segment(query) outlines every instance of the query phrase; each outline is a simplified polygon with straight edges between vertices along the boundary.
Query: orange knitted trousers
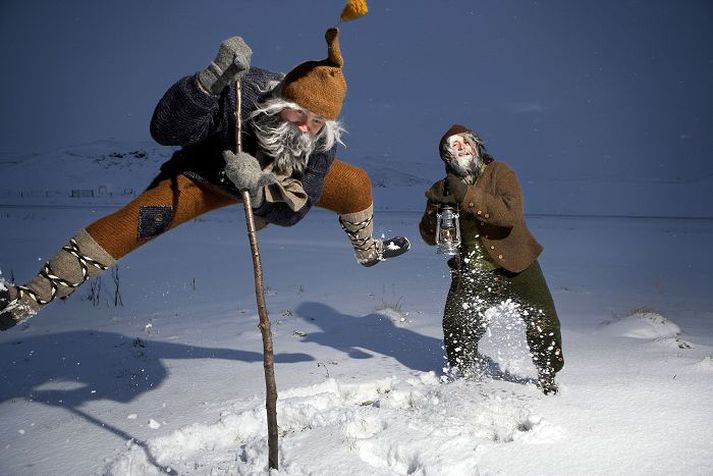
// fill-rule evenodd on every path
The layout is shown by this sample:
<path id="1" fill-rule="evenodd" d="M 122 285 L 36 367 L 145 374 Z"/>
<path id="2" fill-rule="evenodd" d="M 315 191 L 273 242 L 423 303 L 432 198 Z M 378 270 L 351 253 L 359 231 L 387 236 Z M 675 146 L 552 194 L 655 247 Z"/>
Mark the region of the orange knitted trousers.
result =
<path id="1" fill-rule="evenodd" d="M 119 259 L 159 235 L 209 211 L 240 202 L 236 198 L 224 194 L 208 186 L 191 180 L 181 175 L 168 177 L 159 175 L 145 191 L 121 209 L 96 221 L 87 227 L 88 234 L 114 258 Z M 336 159 L 325 178 L 321 197 L 316 206 L 333 211 L 340 215 L 365 210 L 372 204 L 372 192 L 370 179 L 364 170 Z"/>

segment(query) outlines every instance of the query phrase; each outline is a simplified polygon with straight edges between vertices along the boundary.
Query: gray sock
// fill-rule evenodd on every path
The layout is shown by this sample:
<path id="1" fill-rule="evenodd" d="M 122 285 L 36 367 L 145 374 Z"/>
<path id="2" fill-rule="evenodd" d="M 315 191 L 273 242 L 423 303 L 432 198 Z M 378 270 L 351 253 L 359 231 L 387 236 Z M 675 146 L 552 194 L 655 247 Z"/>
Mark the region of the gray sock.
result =
<path id="1" fill-rule="evenodd" d="M 13 320 L 20 322 L 30 317 L 56 298 L 66 297 L 90 278 L 96 276 L 116 262 L 113 257 L 98 244 L 86 230 L 82 229 L 52 258 L 45 264 L 40 272 L 29 282 L 23 286 L 9 286 L 10 301 L 7 311 L 11 312 Z"/>
<path id="2" fill-rule="evenodd" d="M 381 241 L 373 239 L 373 204 L 366 209 L 358 212 L 340 215 L 339 220 L 340 224 L 352 243 L 357 261 L 364 266 L 370 266 L 377 263 L 382 259 L 383 245 Z"/>

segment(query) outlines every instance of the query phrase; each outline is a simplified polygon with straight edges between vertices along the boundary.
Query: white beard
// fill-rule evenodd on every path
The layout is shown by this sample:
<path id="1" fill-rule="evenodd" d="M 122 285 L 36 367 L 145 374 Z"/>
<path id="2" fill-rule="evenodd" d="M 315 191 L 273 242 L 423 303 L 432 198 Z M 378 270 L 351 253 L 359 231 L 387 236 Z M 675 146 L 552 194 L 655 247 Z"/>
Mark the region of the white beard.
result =
<path id="1" fill-rule="evenodd" d="M 465 155 L 459 156 L 455 159 L 459 166 L 463 168 L 464 169 L 468 169 L 475 157 L 471 154 L 467 154 Z"/>
<path id="2" fill-rule="evenodd" d="M 464 177 L 469 176 L 478 176 L 480 171 L 479 162 L 480 162 L 477 158 L 470 154 L 452 158 L 449 162 L 451 166 L 456 172 L 460 176 Z"/>
<path id="3" fill-rule="evenodd" d="M 300 131 L 293 125 L 283 120 L 277 115 L 266 115 L 262 114 L 252 119 L 259 145 L 263 152 L 274 160 L 274 170 L 279 173 L 290 175 L 294 172 L 302 175 L 310 156 L 315 150 L 318 140 L 315 136 Z"/>

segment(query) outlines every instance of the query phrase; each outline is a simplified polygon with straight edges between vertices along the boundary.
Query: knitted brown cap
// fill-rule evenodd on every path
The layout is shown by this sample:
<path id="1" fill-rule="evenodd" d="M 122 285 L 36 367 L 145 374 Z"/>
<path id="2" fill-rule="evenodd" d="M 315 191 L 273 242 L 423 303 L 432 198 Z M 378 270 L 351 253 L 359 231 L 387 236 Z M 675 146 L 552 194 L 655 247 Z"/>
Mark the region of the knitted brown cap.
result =
<path id="1" fill-rule="evenodd" d="M 328 48 L 328 57 L 320 61 L 309 61 L 302 63 L 291 70 L 283 79 L 282 90 L 282 97 L 299 105 L 327 119 L 334 120 L 338 118 L 346 93 L 346 83 L 342 71 L 343 59 L 340 52 L 337 28 L 331 28 L 326 31 L 325 36 Z"/>
<path id="2" fill-rule="evenodd" d="M 442 137 L 439 143 L 439 153 L 443 148 L 447 140 L 450 136 L 467 132 L 471 132 L 471 130 L 466 127 L 459 124 L 454 124 L 448 129 Z"/>

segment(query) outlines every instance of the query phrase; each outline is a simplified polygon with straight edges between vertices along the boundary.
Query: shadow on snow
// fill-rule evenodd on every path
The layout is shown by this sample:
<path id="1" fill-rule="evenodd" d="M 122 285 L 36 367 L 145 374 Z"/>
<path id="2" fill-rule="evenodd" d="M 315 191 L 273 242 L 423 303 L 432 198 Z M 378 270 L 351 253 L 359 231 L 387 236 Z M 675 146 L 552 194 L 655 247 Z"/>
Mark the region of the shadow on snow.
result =
<path id="1" fill-rule="evenodd" d="M 0 359 L 4 362 L 0 371 L 0 402 L 16 398 L 25 398 L 51 405 L 76 407 L 91 400 L 104 399 L 125 403 L 160 386 L 170 373 L 163 359 L 216 359 L 246 362 L 263 362 L 263 353 L 225 348 L 212 348 L 131 337 L 115 333 L 92 331 L 75 331 L 41 336 L 21 337 L 0 346 Z M 315 360 L 312 356 L 300 353 L 277 353 L 274 360 L 278 363 L 293 363 Z"/>
<path id="2" fill-rule="evenodd" d="M 444 366 L 442 340 L 417 333 L 407 328 L 397 326 L 393 321 L 384 315 L 375 313 L 360 317 L 344 314 L 327 305 L 316 302 L 306 302 L 299 305 L 296 310 L 298 316 L 321 328 L 322 332 L 311 332 L 303 338 L 303 342 L 312 342 L 333 348 L 343 352 L 353 359 L 367 359 L 375 357 L 371 352 L 392 357 L 404 366 L 414 370 L 423 371 L 438 371 Z"/>
<path id="3" fill-rule="evenodd" d="M 392 357 L 407 368 L 423 372 L 434 371 L 439 374 L 445 364 L 442 340 L 417 333 L 410 329 L 398 326 L 386 315 L 375 313 L 360 317 L 344 314 L 327 305 L 316 302 L 306 302 L 299 305 L 296 310 L 300 317 L 321 328 L 321 332 L 310 332 L 303 338 L 303 342 L 311 342 L 330 347 L 345 353 L 351 359 L 366 359 L 373 358 L 375 353 Z M 514 374 L 502 368 L 500 364 L 487 355 L 482 355 L 483 359 L 476 373 L 480 377 L 520 384 L 534 383 L 534 379 Z"/>

